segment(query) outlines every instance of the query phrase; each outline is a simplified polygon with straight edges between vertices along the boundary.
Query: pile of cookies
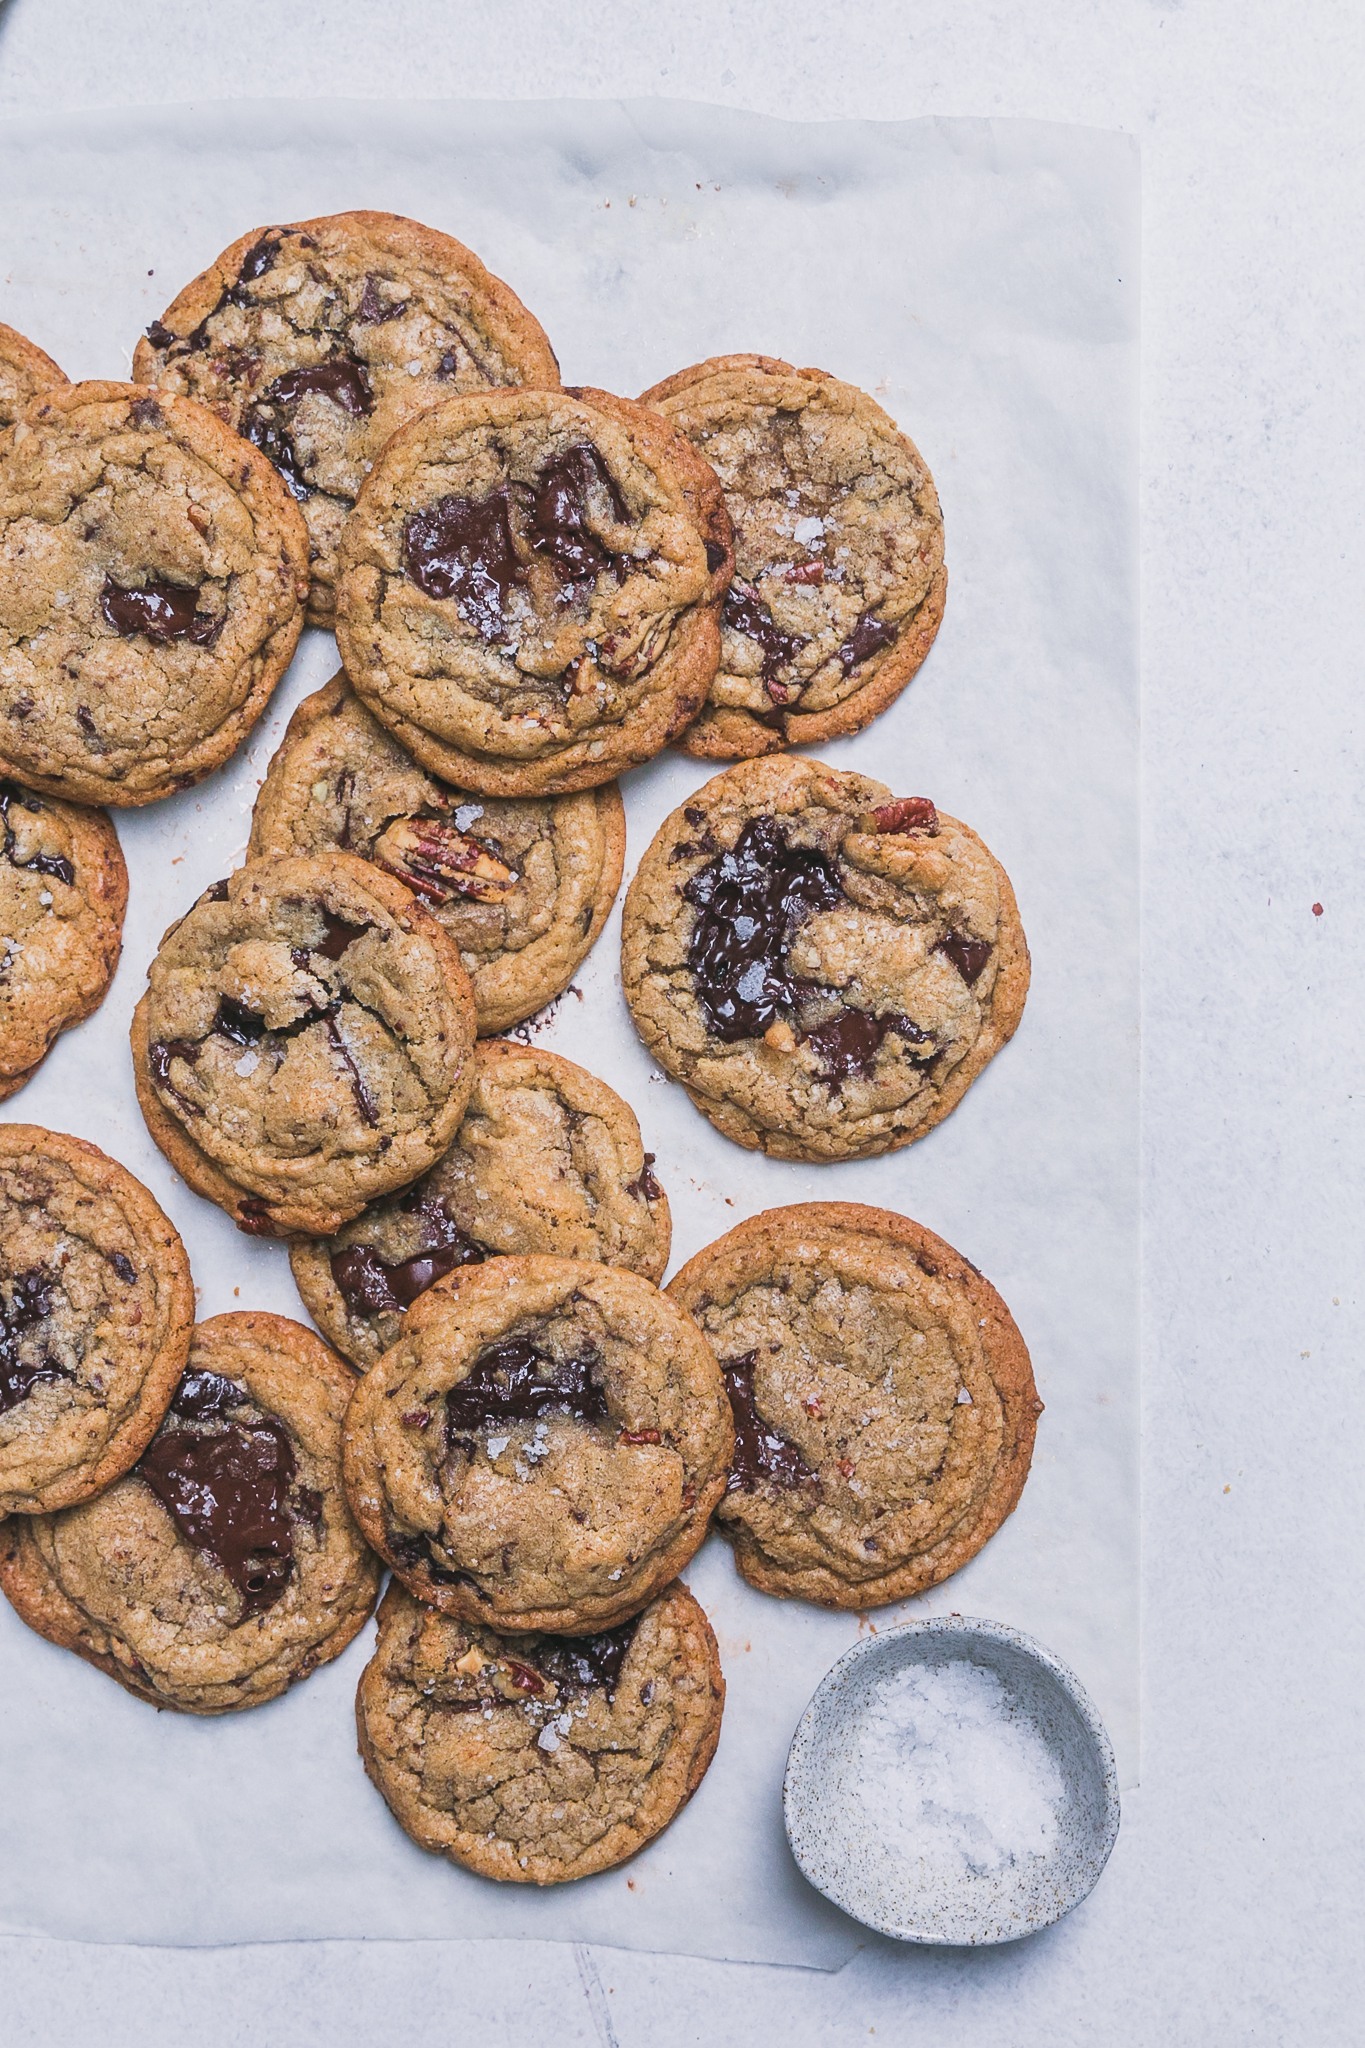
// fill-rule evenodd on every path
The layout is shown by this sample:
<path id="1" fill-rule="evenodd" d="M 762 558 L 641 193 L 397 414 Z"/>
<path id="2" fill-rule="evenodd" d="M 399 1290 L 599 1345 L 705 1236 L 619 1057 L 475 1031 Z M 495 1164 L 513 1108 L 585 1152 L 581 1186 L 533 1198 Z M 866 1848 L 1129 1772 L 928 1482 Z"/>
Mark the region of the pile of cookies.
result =
<path id="1" fill-rule="evenodd" d="M 622 986 L 641 1039 L 719 1132 L 744 1146 L 811 1162 L 869 1157 L 920 1138 L 952 1110 L 1021 1020 L 1030 964 L 1010 881 L 976 832 L 918 797 L 788 751 L 856 732 L 902 692 L 934 642 L 946 595 L 940 506 L 923 458 L 870 397 L 824 373 L 749 354 L 712 359 L 631 398 L 561 386 L 554 352 L 532 314 L 457 241 L 391 215 L 356 213 L 247 233 L 184 291 L 138 343 L 131 383 L 69 383 L 36 347 L 0 326 L 0 1092 L 19 1089 L 62 1031 L 98 1006 L 116 967 L 128 881 L 109 812 L 186 790 L 224 764 L 260 716 L 307 623 L 335 630 L 342 670 L 297 709 L 258 795 L 245 864 L 207 889 L 163 937 L 131 1024 L 133 1073 L 147 1128 L 184 1183 L 253 1234 L 281 1238 L 315 1327 L 250 1312 L 195 1323 L 183 1244 L 148 1191 L 90 1145 L 24 1124 L 0 1127 L 0 1585 L 26 1622 L 156 1704 L 209 1715 L 263 1703 L 346 1647 L 392 1576 L 356 1705 L 365 1767 L 413 1839 L 491 1877 L 548 1884 L 615 1865 L 664 1828 L 699 1783 L 718 1742 L 724 1688 L 711 1627 L 679 1577 L 714 1522 L 762 1591 L 855 1610 L 910 1596 L 960 1568 L 1012 1511 L 1028 1472 L 1038 1405 L 1025 1345 L 999 1295 L 956 1251 L 907 1218 L 854 1204 L 813 1202 L 746 1221 L 661 1285 L 670 1253 L 669 1208 L 630 1106 L 577 1065 L 504 1037 L 567 988 L 620 891 L 626 835 L 618 775 L 670 746 L 731 765 L 667 819 L 640 860 L 623 911 Z"/>

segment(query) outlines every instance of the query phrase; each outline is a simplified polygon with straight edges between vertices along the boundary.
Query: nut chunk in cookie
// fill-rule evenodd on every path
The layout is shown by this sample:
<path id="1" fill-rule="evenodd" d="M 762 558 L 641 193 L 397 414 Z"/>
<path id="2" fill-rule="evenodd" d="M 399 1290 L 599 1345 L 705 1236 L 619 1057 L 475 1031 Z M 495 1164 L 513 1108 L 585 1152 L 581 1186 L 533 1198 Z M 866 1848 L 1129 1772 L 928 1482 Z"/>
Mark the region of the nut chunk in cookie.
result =
<path id="1" fill-rule="evenodd" d="M 679 742 L 684 751 L 709 758 L 749 757 L 855 733 L 897 698 L 926 658 L 942 620 L 946 591 L 942 518 L 934 483 L 920 452 L 870 396 L 822 372 L 751 354 L 710 359 L 651 388 L 640 402 L 654 407 L 687 437 L 720 479 L 734 529 L 736 569 L 724 607 L 721 662 L 704 712 Z"/>
<path id="2" fill-rule="evenodd" d="M 693 1556 L 725 1488 L 732 1445 L 730 1412 L 714 1357 L 692 1318 L 640 1276 L 583 1261 L 525 1255 L 459 1269 L 410 1308 L 399 1341 L 359 1384 L 346 1419 L 346 1487 L 362 1531 L 414 1593 L 450 1613 L 503 1629 L 580 1633 L 613 1626 L 649 1601 Z"/>
<path id="3" fill-rule="evenodd" d="M 203 406 L 137 385 L 93 381 L 40 393 L 0 437 L 0 769 L 43 793 L 84 803 L 137 806 L 190 787 L 226 761 L 254 725 L 293 653 L 304 621 L 308 546 L 301 516 L 271 464 Z"/>
<path id="4" fill-rule="evenodd" d="M 364 485 L 342 540 L 336 635 L 344 664 L 357 694 L 427 769 L 449 782 L 492 795 L 544 795 L 594 787 L 658 753 L 700 710 L 716 668 L 725 548 L 709 537 L 711 515 L 700 501 L 695 466 L 680 466 L 673 431 L 655 413 L 612 397 L 527 390 L 450 399 L 395 434 Z"/>
<path id="5" fill-rule="evenodd" d="M 407 1308 L 447 1273 L 497 1255 L 546 1254 L 626 1268 L 657 1284 L 667 1265 L 671 1229 L 668 1199 L 652 1172 L 655 1155 L 644 1153 L 635 1114 L 621 1098 L 580 1067 L 548 1051 L 490 1039 L 475 1047 L 471 1099 L 456 1140 L 441 1160 L 410 1189 L 375 1202 L 333 1238 L 296 1240 L 290 1247 L 291 1268 L 305 1305 L 330 1343 L 364 1371 L 398 1340 Z"/>
<path id="6" fill-rule="evenodd" d="M 11 426 L 29 401 L 41 391 L 69 381 L 55 363 L 39 348 L 16 330 L 0 321 L 0 429 Z"/>
<path id="7" fill-rule="evenodd" d="M 822 1161 L 870 1156 L 907 1144 L 941 1122 L 1019 1024 L 1029 984 L 1028 952 L 1008 876 L 975 833 L 923 797 L 897 798 L 878 781 L 786 757 L 747 763 L 716 776 L 664 822 L 641 862 L 623 909 L 623 988 L 637 1029 L 652 1053 L 724 1135 L 775 1156 Z"/>
<path id="8" fill-rule="evenodd" d="M 118 963 L 128 890 L 127 871 L 114 827 L 106 812 L 40 797 L 12 782 L 0 782 L 0 1100 L 19 1090 L 41 1062 L 58 1034 L 92 1014 L 102 1001 Z"/>
<path id="9" fill-rule="evenodd" d="M 411 887 L 454 941 L 473 987 L 480 1036 L 501 1032 L 534 1014 L 563 991 L 601 932 L 620 886 L 625 848 L 625 810 L 616 783 L 559 798 L 478 798 L 428 774 L 369 713 L 340 676 L 298 706 L 254 806 L 251 856 L 343 849 L 376 863 Z"/>
<path id="10" fill-rule="evenodd" d="M 469 1096 L 474 1023 L 468 980 L 449 937 L 402 884 L 353 855 L 333 854 L 251 862 L 228 881 L 213 885 L 163 940 L 134 1019 L 132 1042 L 139 1100 L 153 1138 L 188 1183 L 257 1234 L 332 1233 L 374 1199 L 412 1181 L 439 1158 L 456 1134 Z"/>
<path id="11" fill-rule="evenodd" d="M 372 463 L 398 426 L 454 393 L 506 385 L 557 386 L 559 366 L 540 326 L 510 289 L 454 238 L 397 215 L 361 211 L 247 232 L 184 290 L 138 344 L 133 367 L 138 379 L 191 397 L 211 407 L 273 462 L 307 520 L 313 575 L 310 622 L 331 625 L 339 533 Z"/>
<path id="12" fill-rule="evenodd" d="M 270 1314 L 226 1314 L 195 1327 L 186 1370 L 161 1427 L 132 1471 L 87 1505 L 0 1528 L 0 1587 L 28 1625 L 159 1707 L 212 1715 L 259 1705 L 343 1651 L 374 1609 L 382 1569 L 355 1529 L 340 1482 L 340 1433 L 351 1375 L 319 1339 L 300 1325 Z"/>
<path id="13" fill-rule="evenodd" d="M 0 1517 L 62 1509 L 96 1495 L 136 1461 L 161 1420 L 185 1364 L 195 1299 L 188 1261 L 179 1235 L 148 1191 L 124 1168 L 84 1141 L 24 1124 L 1 1124 L 0 1129 Z"/>
<path id="14" fill-rule="evenodd" d="M 1016 1506 L 1030 1467 L 1039 1403 L 1024 1340 L 997 1291 L 949 1245 L 907 1218 L 862 1205 L 813 1203 L 765 1212 L 741 1225 L 691 1260 L 670 1283 L 669 1294 L 700 1322 L 721 1364 L 735 1419 L 736 1449 L 727 1495 L 717 1515 L 744 1578 L 765 1592 L 857 1610 L 907 1598 L 945 1579 L 973 1557 Z"/>
<path id="15" fill-rule="evenodd" d="M 695 1598 L 675 1580 L 637 1617 L 611 1630 L 574 1638 L 505 1633 L 431 1609 L 393 1582 L 380 1609 L 378 1651 L 362 1677 L 357 1696 L 357 1727 L 364 1766 L 401 1826 L 422 1847 L 493 1879 L 547 1885 L 583 1877 L 624 1862 L 664 1829 L 697 1789 L 716 1750 L 725 1696 L 715 1637 Z"/>

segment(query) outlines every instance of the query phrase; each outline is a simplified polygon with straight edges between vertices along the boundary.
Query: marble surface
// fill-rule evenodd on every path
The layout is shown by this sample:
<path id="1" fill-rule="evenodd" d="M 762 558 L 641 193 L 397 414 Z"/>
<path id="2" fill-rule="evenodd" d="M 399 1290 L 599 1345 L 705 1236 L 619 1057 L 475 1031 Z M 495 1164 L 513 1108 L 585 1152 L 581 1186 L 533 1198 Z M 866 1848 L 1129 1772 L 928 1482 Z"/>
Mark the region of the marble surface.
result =
<path id="1" fill-rule="evenodd" d="M 14 1941 L 2 1945 L 6 2045 L 102 2042 L 350 2044 L 456 2030 L 510 2043 L 543 2026 L 565 2047 L 736 2041 L 1069 2044 L 1344 2043 L 1356 2038 L 1354 1920 L 1362 1872 L 1360 1610 L 1353 1568 L 1362 1530 L 1359 1233 L 1349 1197 L 1361 1183 L 1361 1094 L 1348 1052 L 1361 992 L 1360 742 L 1356 714 L 1364 514 L 1358 136 L 1365 111 L 1365 26 L 1351 0 L 1202 0 L 963 0 L 930 14 L 881 0 L 838 11 L 803 0 L 697 0 L 684 12 L 634 4 L 390 1 L 383 11 L 341 0 L 305 17 L 255 0 L 225 0 L 201 17 L 161 0 L 12 0 L 0 17 L 0 110 L 253 95 L 679 95 L 798 118 L 1018 115 L 1120 128 L 1139 136 L 1144 161 L 1145 1483 L 1144 1763 L 1112 1862 L 1092 1897 L 1054 1929 L 986 1954 L 869 1944 L 835 1976 L 524 1943 L 345 1943 L 189 1952 Z"/>

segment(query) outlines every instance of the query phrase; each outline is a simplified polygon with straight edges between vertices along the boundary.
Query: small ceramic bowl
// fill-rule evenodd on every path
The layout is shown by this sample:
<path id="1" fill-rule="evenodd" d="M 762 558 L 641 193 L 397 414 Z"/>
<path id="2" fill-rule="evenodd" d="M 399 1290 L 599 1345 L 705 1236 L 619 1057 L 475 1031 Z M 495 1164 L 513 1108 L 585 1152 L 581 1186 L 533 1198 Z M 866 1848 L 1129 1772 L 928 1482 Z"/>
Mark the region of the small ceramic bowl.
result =
<path id="1" fill-rule="evenodd" d="M 1100 1876 L 1119 1831 L 1119 1802 L 1113 1749 L 1096 1711 L 1075 1675 L 1050 1651 L 1015 1629 L 990 1621 L 954 1616 L 911 1622 L 860 1640 L 826 1674 L 799 1723 L 791 1745 L 784 1784 L 784 1816 L 790 1847 L 807 1880 L 844 1911 L 879 1932 L 910 1942 L 976 1946 L 1017 1939 L 1055 1922 L 1088 1895 Z M 1045 1743 L 1066 1790 L 1055 1840 L 1048 1853 L 1007 1863 L 995 1871 L 949 1871 L 909 1861 L 886 1846 L 858 1795 L 860 1729 L 879 1681 L 911 1664 L 939 1665 L 960 1659 L 992 1670 L 1005 1690 L 1010 1718 L 1027 1721 Z"/>

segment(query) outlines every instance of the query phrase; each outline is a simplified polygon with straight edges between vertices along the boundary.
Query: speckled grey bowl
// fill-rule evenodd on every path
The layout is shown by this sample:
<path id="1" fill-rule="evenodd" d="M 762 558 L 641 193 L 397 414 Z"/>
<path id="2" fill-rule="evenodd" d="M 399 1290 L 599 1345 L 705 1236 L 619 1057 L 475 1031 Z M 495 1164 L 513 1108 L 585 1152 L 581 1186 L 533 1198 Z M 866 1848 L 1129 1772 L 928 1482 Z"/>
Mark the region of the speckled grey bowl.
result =
<path id="1" fill-rule="evenodd" d="M 1051 1652 L 1016 1629 L 991 1621 L 954 1616 L 911 1622 L 859 1640 L 826 1674 L 802 1718 L 791 1743 L 784 1785 L 784 1819 L 792 1852 L 808 1881 L 847 1913 L 879 1932 L 910 1942 L 974 1946 L 1004 1942 L 1032 1933 L 1061 1918 L 1093 1889 L 1112 1849 L 1119 1827 L 1119 1798 L 1112 1746 L 1096 1711 L 1075 1675 Z M 961 1659 L 991 1669 L 1006 1690 L 1011 1716 L 1030 1721 L 1046 1743 L 1067 1791 L 1052 1852 L 991 1872 L 952 1874 L 910 1862 L 885 1846 L 858 1795 L 860 1728 L 878 1681 L 911 1663 L 939 1664 Z"/>

